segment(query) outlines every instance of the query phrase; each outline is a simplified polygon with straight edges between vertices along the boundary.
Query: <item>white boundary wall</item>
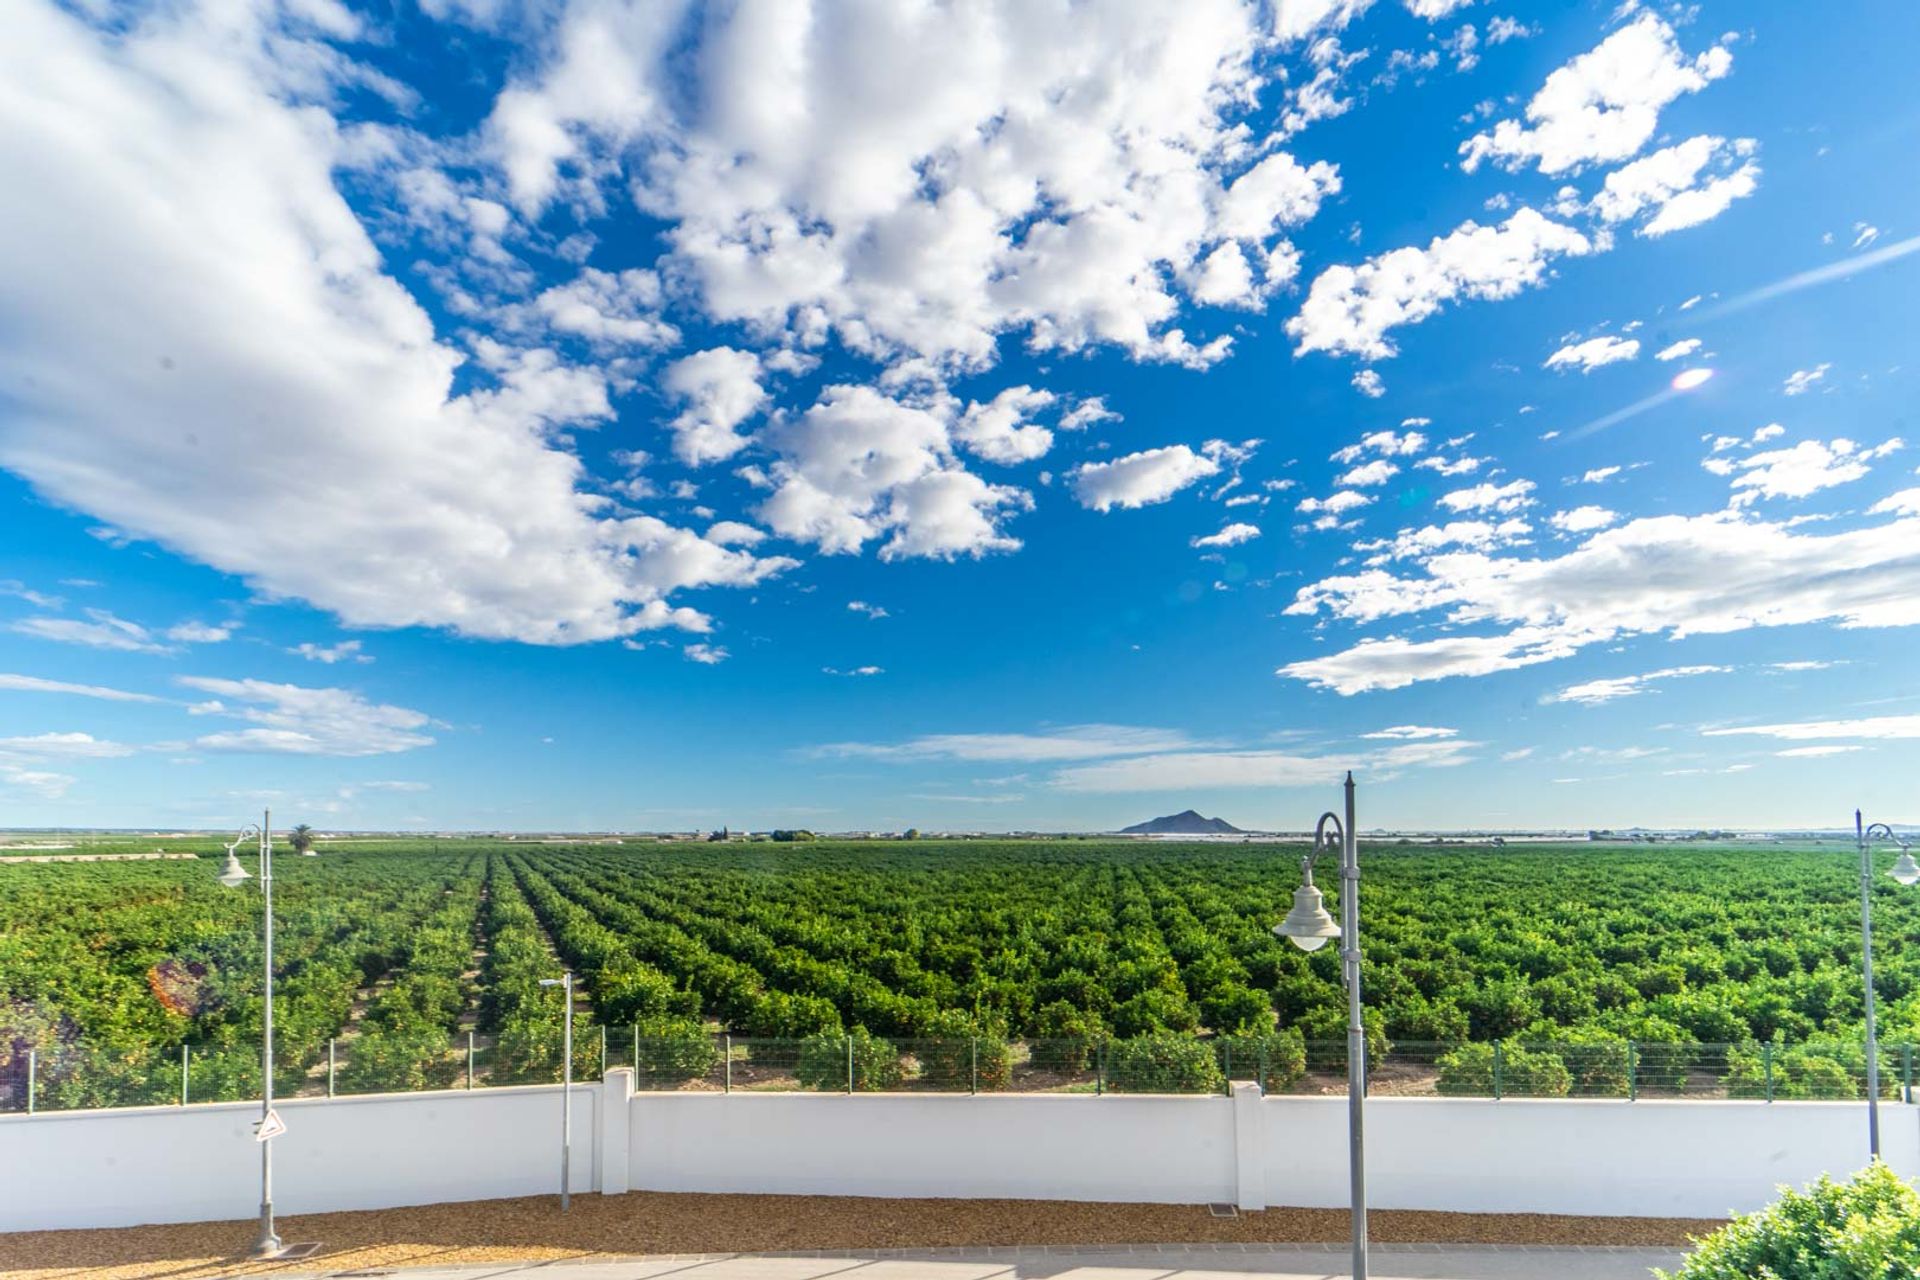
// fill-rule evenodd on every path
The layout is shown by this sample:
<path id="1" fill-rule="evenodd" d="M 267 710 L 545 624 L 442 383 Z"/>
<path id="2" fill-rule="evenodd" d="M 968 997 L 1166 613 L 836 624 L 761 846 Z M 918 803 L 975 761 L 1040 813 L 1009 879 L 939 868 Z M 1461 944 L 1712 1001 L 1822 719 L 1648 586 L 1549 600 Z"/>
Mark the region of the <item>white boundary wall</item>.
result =
<path id="1" fill-rule="evenodd" d="M 366 1209 L 537 1194 L 557 1190 L 560 1165 L 560 1090 L 556 1085 L 275 1102 L 289 1132 L 274 1140 L 275 1212 L 287 1214 L 347 1209 Z M 258 1101 L 0 1116 L 0 1231 L 238 1219 L 258 1214 L 260 1151 L 251 1136 L 260 1111 Z M 574 1086 L 573 1187 L 597 1190 L 595 1157 L 602 1084 Z"/>
<path id="2" fill-rule="evenodd" d="M 572 1185 L 576 1192 L 644 1190 L 932 1197 L 983 1197 L 1337 1207 L 1347 1204 L 1345 1098 L 1271 1097 L 1240 1083 L 1230 1097 L 1038 1095 L 632 1093 L 632 1072 L 618 1068 L 602 1083 L 575 1086 Z M 1642 1102 L 1373 1098 L 1367 1106 L 1370 1204 L 1378 1208 L 1713 1217 L 1766 1204 L 1777 1185 L 1850 1172 L 1866 1162 L 1863 1103 Z M 559 1180 L 559 1088 L 542 1086 L 281 1102 L 289 1133 L 275 1141 L 276 1209 L 287 1214 L 553 1193 Z M 258 1104 L 214 1104 L 0 1117 L 0 1231 L 247 1218 L 257 1210 L 259 1160 L 250 1135 Z M 1899 1173 L 1920 1177 L 1920 1106 L 1882 1106 L 1883 1154 Z"/>

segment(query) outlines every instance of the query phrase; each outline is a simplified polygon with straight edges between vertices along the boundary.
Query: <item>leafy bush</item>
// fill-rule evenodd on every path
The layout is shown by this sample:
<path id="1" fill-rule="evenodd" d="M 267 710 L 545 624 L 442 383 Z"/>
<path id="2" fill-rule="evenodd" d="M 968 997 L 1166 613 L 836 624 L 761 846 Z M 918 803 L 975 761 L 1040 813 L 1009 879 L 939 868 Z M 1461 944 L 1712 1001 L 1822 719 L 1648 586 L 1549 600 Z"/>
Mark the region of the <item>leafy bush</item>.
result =
<path id="1" fill-rule="evenodd" d="M 337 1073 L 338 1090 L 344 1093 L 406 1092 L 452 1087 L 465 1073 L 465 1053 L 455 1054 L 447 1034 L 435 1026 L 408 1030 L 369 1030 L 346 1044 L 346 1056 Z"/>
<path id="2" fill-rule="evenodd" d="M 1097 1015 L 1086 1012 L 1063 1000 L 1057 1000 L 1042 1007 L 1034 1017 L 1034 1037 L 1029 1040 L 1029 1061 L 1037 1069 L 1076 1075 L 1087 1070 L 1093 1046 L 1105 1035 L 1105 1029 Z"/>
<path id="3" fill-rule="evenodd" d="M 1498 1094 L 1503 1097 L 1567 1097 L 1573 1080 L 1563 1059 L 1556 1053 L 1528 1049 L 1510 1042 L 1499 1045 Z M 1495 1045 L 1475 1043 L 1460 1046 L 1438 1058 L 1437 1092 L 1447 1096 L 1495 1097 Z"/>
<path id="4" fill-rule="evenodd" d="M 1140 993 L 1118 1005 L 1111 1016 L 1116 1034 L 1124 1036 L 1145 1036 L 1164 1031 L 1190 1031 L 1198 1026 L 1198 1014 L 1183 996 L 1160 988 L 1154 988 Z"/>
<path id="5" fill-rule="evenodd" d="M 958 1091 L 973 1088 L 983 1091 L 1006 1089 L 1011 1083 L 1012 1050 L 1005 1038 L 994 1036 L 951 1036 L 915 1043 L 914 1053 L 920 1065 L 920 1079 L 926 1085 Z"/>
<path id="6" fill-rule="evenodd" d="M 1223 1068 L 1230 1079 L 1252 1079 L 1268 1092 L 1280 1091 L 1299 1081 L 1305 1075 L 1306 1053 L 1304 1040 L 1298 1028 L 1289 1027 L 1266 1035 L 1233 1037 L 1214 1042 L 1220 1053 Z"/>
<path id="7" fill-rule="evenodd" d="M 1343 1000 L 1339 1005 L 1324 1005 L 1311 1010 L 1289 1024 L 1301 1033 L 1305 1041 L 1339 1046 L 1343 1055 L 1349 1027 L 1349 1012 Z M 1381 1010 L 1371 1005 L 1363 1008 L 1362 1019 L 1367 1053 L 1370 1061 L 1379 1062 L 1387 1056 L 1392 1046 L 1386 1032 L 1386 1020 Z"/>
<path id="8" fill-rule="evenodd" d="M 634 1050 L 634 1066 L 638 1080 L 656 1083 L 674 1083 L 704 1078 L 720 1063 L 720 1048 L 701 1024 L 693 1020 L 658 1019 L 638 1025 L 638 1037 Z"/>
<path id="9" fill-rule="evenodd" d="M 1114 1040 L 1108 1045 L 1106 1061 L 1106 1088 L 1118 1092 L 1163 1093 L 1202 1093 L 1223 1091 L 1225 1080 L 1211 1044 L 1188 1036 L 1168 1032 Z"/>
<path id="10" fill-rule="evenodd" d="M 850 1035 L 825 1033 L 808 1037 L 801 1042 L 796 1077 L 805 1088 L 830 1091 L 847 1089 L 849 1072 L 849 1041 L 851 1045 L 853 1088 L 858 1091 L 882 1091 L 898 1087 L 903 1075 L 901 1057 L 892 1043 L 857 1027 Z"/>
<path id="11" fill-rule="evenodd" d="M 1920 1275 L 1920 1191 L 1877 1161 L 1848 1182 L 1837 1183 L 1824 1176 L 1805 1191 L 1783 1190 L 1780 1200 L 1762 1211 L 1742 1216 L 1701 1241 L 1676 1272 L 1656 1272 L 1664 1280 L 1893 1280 Z"/>
<path id="12" fill-rule="evenodd" d="M 1783 1046 L 1771 1054 L 1771 1097 L 1778 1100 L 1849 1100 L 1865 1097 L 1863 1046 Z M 1745 1098 L 1768 1098 L 1769 1057 L 1764 1046 L 1739 1047 L 1729 1052 L 1725 1083 L 1731 1096 Z M 1898 1073 L 1882 1071 L 1883 1096 L 1898 1096 L 1900 1082 Z"/>
<path id="13" fill-rule="evenodd" d="M 1630 1080 L 1630 1049 L 1628 1043 L 1616 1037 L 1595 1035 L 1560 1041 L 1555 1047 L 1571 1074 L 1571 1094 L 1581 1097 L 1627 1097 L 1632 1091 Z"/>
<path id="14" fill-rule="evenodd" d="M 831 1002 L 814 995 L 793 995 L 774 990 L 765 994 L 747 1020 L 746 1029 L 754 1036 L 776 1039 L 793 1039 L 825 1034 L 838 1034 L 842 1025 L 840 1014 Z"/>
<path id="15" fill-rule="evenodd" d="M 1226 1036 L 1248 1036 L 1257 1035 L 1272 1028 L 1275 1020 L 1275 1013 L 1268 996 L 1246 987 L 1231 983 L 1223 985 L 1199 1002 L 1201 1017 L 1216 1034 Z"/>
<path id="16" fill-rule="evenodd" d="M 595 976 L 593 987 L 595 1007 L 601 1019 L 610 1026 L 636 1025 L 667 1017 L 697 1015 L 699 1007 L 698 997 L 678 989 L 670 978 L 649 966 L 628 960 L 608 967 Z"/>

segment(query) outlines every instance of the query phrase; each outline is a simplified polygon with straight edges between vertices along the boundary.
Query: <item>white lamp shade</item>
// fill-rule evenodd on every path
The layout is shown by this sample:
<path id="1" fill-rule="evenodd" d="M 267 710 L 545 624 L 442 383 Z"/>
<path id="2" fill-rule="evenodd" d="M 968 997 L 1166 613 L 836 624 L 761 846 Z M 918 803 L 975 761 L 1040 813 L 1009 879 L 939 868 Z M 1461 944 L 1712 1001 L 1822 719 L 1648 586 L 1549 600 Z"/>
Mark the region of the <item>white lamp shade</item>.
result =
<path id="1" fill-rule="evenodd" d="M 1889 872 L 1890 877 L 1904 885 L 1911 885 L 1920 882 L 1920 864 L 1916 862 L 1911 852 L 1903 849 L 1902 853 L 1894 866 Z"/>
<path id="2" fill-rule="evenodd" d="M 1275 935 L 1287 938 L 1304 951 L 1316 950 L 1341 935 L 1341 930 L 1325 909 L 1321 892 L 1313 884 L 1306 884 L 1295 890 L 1293 907 L 1287 916 L 1274 930 Z"/>
<path id="3" fill-rule="evenodd" d="M 251 876 L 241 865 L 235 854 L 230 850 L 227 855 L 226 863 L 218 879 L 220 883 L 230 888 L 238 887 Z"/>

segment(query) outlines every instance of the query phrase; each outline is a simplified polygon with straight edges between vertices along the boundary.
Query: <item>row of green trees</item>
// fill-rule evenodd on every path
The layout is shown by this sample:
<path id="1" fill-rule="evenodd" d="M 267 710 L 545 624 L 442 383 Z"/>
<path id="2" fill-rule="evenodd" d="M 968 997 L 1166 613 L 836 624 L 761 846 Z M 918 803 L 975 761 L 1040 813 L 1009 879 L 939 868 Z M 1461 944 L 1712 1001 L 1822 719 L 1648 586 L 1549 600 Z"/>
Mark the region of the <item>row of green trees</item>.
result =
<path id="1" fill-rule="evenodd" d="M 558 1067 L 560 997 L 536 983 L 567 964 L 593 996 L 579 1038 L 597 1043 L 597 1024 L 642 1030 L 645 1043 L 677 1042 L 674 1071 L 710 1060 L 713 1032 L 791 1040 L 863 1032 L 901 1046 L 938 1040 L 1047 1046 L 1296 1035 L 1309 1044 L 1342 1039 L 1346 1018 L 1335 953 L 1303 954 L 1271 936 L 1297 878 L 1297 850 L 1278 846 L 817 841 L 798 846 L 493 846 L 349 847 L 280 864 L 277 1017 L 284 1088 L 301 1083 L 345 1024 L 357 993 L 394 974 L 368 1013 L 347 1088 L 447 1074 L 428 1044 L 457 1025 L 476 909 L 489 952 L 479 983 L 489 1076 L 535 1078 Z M 1737 1046 L 1713 1073 L 1730 1088 L 1830 1097 L 1853 1067 L 1844 1051 L 1812 1048 L 1860 1038 L 1857 902 L 1843 851 L 1568 846 L 1557 848 L 1365 848 L 1364 955 L 1369 1053 L 1377 1061 L 1405 1042 L 1506 1044 L 1559 1062 L 1502 1061 L 1503 1089 L 1613 1090 L 1627 1040 L 1644 1047 L 1637 1080 L 1644 1083 L 1707 1043 Z M 259 969 L 258 894 L 219 888 L 207 863 L 43 864 L 0 880 L 0 1105 L 17 1105 L 24 1055 L 35 1052 L 50 1090 L 68 1061 L 76 1099 L 160 1101 L 177 1094 L 179 1049 L 190 1049 L 193 1097 L 235 1096 L 258 1085 Z M 1920 1041 L 1920 901 L 1875 882 L 1883 1042 Z M 1456 1050 L 1440 1070 L 1463 1091 L 1494 1072 L 1490 1048 Z"/>
<path id="2" fill-rule="evenodd" d="M 1019 846 L 975 842 L 935 847 L 819 845 L 759 861 L 751 850 L 646 857 L 596 850 L 538 855 L 539 870 L 563 893 L 630 941 L 640 926 L 668 929 L 640 945 L 657 971 L 702 996 L 706 1015 L 738 1031 L 788 1035 L 840 1025 L 896 1037 L 941 1035 L 958 1013 L 978 1032 L 1023 1037 L 1135 1037 L 1160 1031 L 1241 1036 L 1291 1026 L 1310 1040 L 1340 1039 L 1346 1022 L 1336 954 L 1302 955 L 1271 936 L 1298 872 L 1291 852 L 1267 847 Z M 1369 1043 L 1377 1056 L 1393 1041 L 1549 1041 L 1593 1037 L 1667 1045 L 1800 1043 L 1859 1035 L 1858 917 L 1847 877 L 1831 852 L 1583 848 L 1370 851 L 1364 962 Z M 1891 892 L 1881 906 L 1883 1033 L 1890 1039 L 1920 1037 L 1920 966 L 1904 942 L 1920 938 L 1920 910 Z M 774 1031 L 778 994 L 800 1003 L 803 1016 Z"/>
<path id="3" fill-rule="evenodd" d="M 240 892 L 219 886 L 206 861 L 42 865 L 0 878 L 0 1109 L 24 1106 L 28 1055 L 34 1058 L 36 1102 L 51 1108 L 174 1102 L 183 1094 L 202 1101 L 258 1095 L 262 998 L 261 901 L 251 882 Z M 410 860 L 404 864 L 322 859 L 283 862 L 276 877 L 276 1089 L 287 1093 L 301 1088 L 348 1017 L 357 994 L 405 961 L 414 931 L 460 887 L 473 884 L 477 860 L 463 856 Z"/>
<path id="4" fill-rule="evenodd" d="M 470 877 L 458 881 L 409 933 L 391 979 L 376 991 L 351 1041 L 346 1063 L 336 1083 L 342 1092 L 406 1091 L 449 1087 L 465 1070 L 464 1056 L 454 1044 L 457 1027 L 476 994 L 474 984 L 466 977 L 475 947 L 475 923 L 484 888 L 483 879 Z"/>

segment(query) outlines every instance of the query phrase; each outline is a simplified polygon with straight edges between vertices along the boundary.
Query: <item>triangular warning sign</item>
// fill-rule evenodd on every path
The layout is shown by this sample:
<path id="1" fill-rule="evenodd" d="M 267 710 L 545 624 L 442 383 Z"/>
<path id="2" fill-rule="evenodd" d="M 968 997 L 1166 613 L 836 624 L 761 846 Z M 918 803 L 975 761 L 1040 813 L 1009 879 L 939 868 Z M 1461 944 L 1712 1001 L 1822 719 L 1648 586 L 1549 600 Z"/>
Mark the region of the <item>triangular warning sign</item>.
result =
<path id="1" fill-rule="evenodd" d="M 255 1142 L 265 1142 L 287 1132 L 287 1127 L 275 1109 L 269 1109 L 263 1119 L 255 1124 Z"/>

